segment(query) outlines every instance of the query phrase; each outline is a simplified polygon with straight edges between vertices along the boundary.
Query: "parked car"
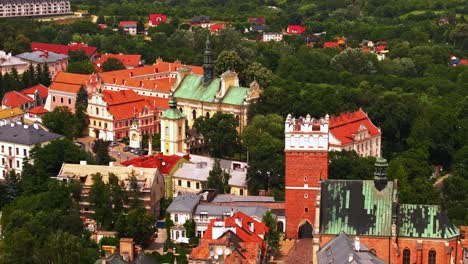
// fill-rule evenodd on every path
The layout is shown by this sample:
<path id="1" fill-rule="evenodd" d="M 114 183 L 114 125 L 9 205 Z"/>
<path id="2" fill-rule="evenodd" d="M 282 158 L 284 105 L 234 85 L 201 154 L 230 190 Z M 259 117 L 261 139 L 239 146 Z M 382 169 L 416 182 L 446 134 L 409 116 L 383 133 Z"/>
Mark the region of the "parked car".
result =
<path id="1" fill-rule="evenodd" d="M 128 152 L 132 150 L 133 149 L 129 146 L 125 146 L 123 149 L 124 152 Z"/>
<path id="2" fill-rule="evenodd" d="M 139 148 L 133 148 L 133 149 L 129 151 L 132 153 L 136 154 L 142 149 Z"/>
<path id="3" fill-rule="evenodd" d="M 84 143 L 76 141 L 75 140 L 74 144 L 84 150 L 85 148 L 85 147 Z"/>
<path id="4" fill-rule="evenodd" d="M 140 156 L 143 156 L 148 155 L 148 150 L 141 150 L 136 153 L 136 154 Z"/>
<path id="5" fill-rule="evenodd" d="M 113 141 L 108 145 L 111 147 L 117 146 L 120 144 L 118 143 L 114 141 Z"/>

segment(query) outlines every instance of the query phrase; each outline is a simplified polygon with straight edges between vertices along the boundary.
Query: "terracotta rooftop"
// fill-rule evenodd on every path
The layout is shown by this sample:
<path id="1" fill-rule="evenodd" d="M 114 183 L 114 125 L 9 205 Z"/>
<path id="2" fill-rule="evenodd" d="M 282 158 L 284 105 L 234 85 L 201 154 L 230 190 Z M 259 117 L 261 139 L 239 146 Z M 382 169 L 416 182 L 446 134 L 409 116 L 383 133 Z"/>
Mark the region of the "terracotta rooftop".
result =
<path id="1" fill-rule="evenodd" d="M 140 64 L 141 59 L 141 55 L 135 54 L 102 54 L 100 58 L 96 59 L 93 63 L 99 67 L 100 67 L 110 58 L 112 58 L 117 59 L 121 61 L 125 67 L 138 67 Z"/>
<path id="2" fill-rule="evenodd" d="M 97 49 L 96 47 L 92 47 L 85 44 L 78 43 L 66 45 L 54 44 L 48 43 L 32 42 L 31 45 L 31 50 L 34 51 L 38 50 L 49 51 L 61 54 L 68 55 L 69 55 L 69 51 L 71 51 L 84 50 L 87 56 L 90 57 L 95 53 L 96 53 Z"/>
<path id="3" fill-rule="evenodd" d="M 133 159 L 122 162 L 121 164 L 125 166 L 141 167 L 146 168 L 156 168 L 160 170 L 164 174 L 169 174 L 175 166 L 183 157 L 175 155 L 168 156 L 161 153 L 150 156 L 145 156 L 137 157 Z M 188 157 L 184 157 L 185 158 L 188 160 Z"/>
<path id="4" fill-rule="evenodd" d="M 367 129 L 371 137 L 373 137 L 381 134 L 380 129 L 375 126 L 365 112 L 361 109 L 357 110 L 359 111 L 342 113 L 338 116 L 331 116 L 329 123 L 329 129 L 332 134 L 343 144 L 347 144 L 352 143 L 354 139 L 354 135 L 358 132 L 360 128 L 363 128 L 362 125 Z"/>

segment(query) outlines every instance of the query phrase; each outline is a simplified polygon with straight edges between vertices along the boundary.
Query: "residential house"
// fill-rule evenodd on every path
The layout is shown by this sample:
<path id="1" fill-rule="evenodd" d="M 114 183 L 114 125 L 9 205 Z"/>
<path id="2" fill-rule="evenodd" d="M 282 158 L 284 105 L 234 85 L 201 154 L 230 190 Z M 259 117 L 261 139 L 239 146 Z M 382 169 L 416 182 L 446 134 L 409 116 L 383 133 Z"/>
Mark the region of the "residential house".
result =
<path id="1" fill-rule="evenodd" d="M 128 166 L 148 168 L 157 168 L 161 173 L 164 176 L 166 189 L 165 193 L 166 197 L 173 197 L 174 190 L 173 189 L 173 176 L 174 172 L 178 169 L 181 164 L 189 161 L 190 157 L 187 155 L 183 156 L 177 155 L 163 155 L 161 152 L 153 155 L 150 151 L 148 156 L 142 156 L 122 162 L 121 164 L 124 166 Z"/>
<path id="2" fill-rule="evenodd" d="M 306 29 L 306 27 L 305 26 L 295 25 L 288 25 L 287 30 L 287 34 L 294 35 L 301 35 Z"/>
<path id="3" fill-rule="evenodd" d="M 110 58 L 116 59 L 122 62 L 123 65 L 128 69 L 133 69 L 141 66 L 145 64 L 143 60 L 142 62 L 141 55 L 135 54 L 136 55 L 130 54 L 111 54 L 105 53 L 107 54 L 102 54 L 99 58 L 94 61 L 94 63 L 98 72 L 101 72 L 103 64 Z"/>
<path id="4" fill-rule="evenodd" d="M 183 194 L 174 198 L 174 199 L 166 211 L 170 214 L 170 217 L 174 225 L 171 228 L 168 237 L 172 240 L 176 242 L 188 243 L 189 238 L 187 238 L 185 229 L 184 224 L 188 221 L 193 219 L 194 212 L 201 198 L 201 196 L 197 194 Z"/>
<path id="5" fill-rule="evenodd" d="M 367 246 L 360 242 L 359 237 L 357 237 L 353 240 L 344 232 L 340 232 L 340 234 L 331 240 L 320 249 L 317 254 L 318 264 L 343 263 L 362 263 L 385 264 L 387 263 L 375 255 L 375 252 L 370 251 Z"/>
<path id="6" fill-rule="evenodd" d="M 7 125 L 11 123 L 15 123 L 20 122 L 23 120 L 25 113 L 22 109 L 18 107 L 13 107 L 15 108 L 9 108 L 1 110 L 0 111 L 0 125 Z"/>
<path id="7" fill-rule="evenodd" d="M 468 59 L 460 59 L 453 55 L 450 56 L 451 63 L 453 67 L 461 65 L 468 65 Z"/>
<path id="8" fill-rule="evenodd" d="M 247 21 L 248 21 L 248 23 L 255 25 L 266 25 L 266 18 L 264 17 L 249 17 Z"/>
<path id="9" fill-rule="evenodd" d="M 204 28 L 208 28 L 210 25 L 210 18 L 209 16 L 199 15 L 198 16 L 194 16 L 192 17 L 190 22 L 192 26 L 196 26 Z"/>
<path id="10" fill-rule="evenodd" d="M 205 186 L 210 172 L 213 168 L 215 160 L 209 157 L 194 155 L 189 155 L 190 162 L 184 163 L 180 165 L 173 175 L 172 184 L 174 190 L 173 194 L 176 196 L 185 193 L 199 193 Z M 230 194 L 237 195 L 246 196 L 248 195 L 247 180 L 247 163 L 239 161 L 235 161 L 219 159 L 221 168 L 229 173 L 231 177 L 229 180 L 230 190 Z"/>
<path id="11" fill-rule="evenodd" d="M 38 84 L 20 91 L 12 91 L 5 93 L 5 94 L 2 100 L 2 108 L 6 109 L 7 108 L 13 108 L 18 107 L 25 111 L 27 111 L 37 106 L 41 106 L 45 105 L 48 94 L 48 88 L 40 84 Z"/>
<path id="12" fill-rule="evenodd" d="M 79 43 L 71 43 L 67 45 L 55 44 L 48 43 L 32 42 L 31 45 L 31 50 L 34 51 L 47 51 L 69 56 L 70 51 L 75 52 L 73 51 L 83 50 L 92 62 L 95 58 L 97 54 L 97 49 L 96 47 L 88 46 L 87 44 Z"/>
<path id="13" fill-rule="evenodd" d="M 283 33 L 273 32 L 263 32 L 262 39 L 263 42 L 275 41 L 278 42 L 283 40 Z"/>
<path id="14" fill-rule="evenodd" d="M 81 86 L 84 86 L 88 93 L 88 94 L 98 90 L 101 86 L 101 81 L 98 76 L 99 75 L 93 74 L 89 75 L 69 73 L 65 72 L 59 72 L 55 77 L 49 87 L 49 95 L 47 98 L 46 103 L 44 108 L 49 111 L 53 111 L 57 107 L 62 106 L 66 106 L 73 112 L 75 111 L 75 107 L 76 97 L 79 90 Z"/>
<path id="15" fill-rule="evenodd" d="M 35 51 L 22 53 L 15 56 L 21 59 L 36 67 L 38 65 L 42 65 L 46 64 L 50 73 L 50 77 L 53 79 L 57 73 L 57 72 L 62 71 L 66 71 L 68 64 L 68 55 L 61 54 L 53 52 L 38 50 Z"/>
<path id="16" fill-rule="evenodd" d="M 102 30 L 107 29 L 107 24 L 98 24 L 99 28 L 102 29 Z"/>
<path id="17" fill-rule="evenodd" d="M 339 48 L 339 44 L 336 42 L 324 42 L 323 44 L 323 48 Z"/>
<path id="18" fill-rule="evenodd" d="M 198 247 L 194 248 L 189 258 L 189 263 L 233 263 L 260 264 L 265 259 L 267 251 L 266 239 L 268 232 L 268 227 L 263 223 L 255 220 L 246 214 L 241 212 L 237 212 L 223 219 L 212 219 Z"/>
<path id="19" fill-rule="evenodd" d="M 103 246 L 103 250 L 106 254 L 104 257 L 96 261 L 95 264 L 160 264 L 151 257 L 147 256 L 144 252 L 140 251 L 140 252 L 136 251 L 134 243 L 132 238 L 121 238 L 118 249 L 112 246 Z M 106 248 L 112 248 L 112 252 L 107 251 Z"/>
<path id="20" fill-rule="evenodd" d="M 0 157 L 1 161 L 0 166 L 0 179 L 4 178 L 7 173 L 11 170 L 15 170 L 16 173 L 21 173 L 23 168 L 23 162 L 29 157 L 31 149 L 37 145 L 44 145 L 54 140 L 62 138 L 64 136 L 47 131 L 37 124 L 30 125 L 25 125 L 18 121 L 17 123 L 1 124 L 0 131 Z M 9 109 L 5 111 L 12 111 Z"/>
<path id="21" fill-rule="evenodd" d="M 211 34 L 216 34 L 221 30 L 225 28 L 225 24 L 223 23 L 214 23 L 209 26 L 209 31 L 210 29 Z"/>
<path id="22" fill-rule="evenodd" d="M 27 62 L 20 59 L 14 56 L 13 57 L 11 53 L 7 53 L 4 51 L 0 51 L 0 73 L 3 75 L 11 72 L 14 67 L 17 70 L 18 74 L 22 74 L 25 70 L 26 71 L 29 65 Z"/>
<path id="23" fill-rule="evenodd" d="M 379 61 L 383 60 L 386 58 L 386 54 L 390 51 L 387 50 L 387 42 L 383 41 L 378 41 L 380 42 L 375 43 L 369 40 L 363 40 L 360 45 L 363 52 L 370 52 L 374 53 L 377 57 Z"/>
<path id="24" fill-rule="evenodd" d="M 123 29 L 123 31 L 129 34 L 130 35 L 135 36 L 137 33 L 137 21 L 120 21 L 119 26 L 119 27 Z"/>
<path id="25" fill-rule="evenodd" d="M 155 134 L 160 132 L 160 119 L 161 111 L 167 108 L 166 100 L 162 98 L 149 98 L 138 94 L 132 90 L 125 90 L 117 91 L 103 90 L 105 91 L 92 93 L 88 100 L 88 105 L 87 112 L 89 120 L 89 136 L 113 141 L 121 139 L 125 137 L 129 137 L 131 126 L 135 122 L 142 134 Z"/>
<path id="26" fill-rule="evenodd" d="M 82 182 L 82 200 L 80 203 L 80 211 L 82 215 L 89 218 L 90 215 L 94 214 L 91 204 L 86 200 L 93 183 L 92 177 L 96 174 L 101 174 L 105 183 L 107 183 L 109 175 L 113 174 L 118 177 L 119 181 L 123 184 L 125 190 L 130 190 L 130 177 L 135 176 L 137 180 L 140 193 L 140 199 L 143 203 L 147 211 L 157 217 L 159 216 L 160 210 L 160 202 L 164 195 L 164 181 L 163 176 L 159 173 L 157 169 L 147 168 L 139 168 L 116 166 L 111 162 L 109 166 L 103 165 L 88 165 L 85 161 L 81 161 L 80 164 L 75 164 L 63 163 L 63 164 L 56 178 L 58 180 L 65 181 L 76 180 Z M 93 226 L 88 226 L 89 229 L 94 231 L 96 228 Z"/>
<path id="27" fill-rule="evenodd" d="M 26 16 L 28 17 L 45 16 L 72 14 L 70 0 L 24 0 L 20 1 L 16 0 L 2 0 L 0 3 L 0 17 L 21 17 Z"/>
<path id="28" fill-rule="evenodd" d="M 42 117 L 49 112 L 48 110 L 41 106 L 36 106 L 27 111 L 26 115 L 24 116 L 25 120 L 32 122 L 37 122 L 42 123 Z"/>
<path id="29" fill-rule="evenodd" d="M 259 98 L 261 91 L 260 87 L 256 81 L 252 82 L 249 87 L 241 87 L 237 73 L 231 71 L 227 71 L 218 78 L 214 77 L 214 60 L 210 45 L 209 39 L 207 39 L 204 55 L 203 76 L 194 74 L 190 68 L 186 67 L 180 68 L 176 83 L 173 87 L 174 97 L 176 98 L 181 111 L 187 118 L 189 127 L 192 126 L 195 119 L 201 116 L 209 117 L 213 115 L 217 112 L 221 112 L 231 114 L 236 117 L 239 122 L 238 127 L 241 132 L 246 125 L 248 106 Z"/>
<path id="30" fill-rule="evenodd" d="M 366 113 L 361 109 L 357 110 L 359 111 L 342 113 L 338 116 L 332 116 L 329 121 L 329 150 L 334 151 L 346 150 L 351 151 L 355 151 L 360 156 L 365 157 L 369 156 L 376 157 L 380 157 L 381 153 L 381 139 L 382 133 L 380 129 L 374 125 Z"/>
<path id="31" fill-rule="evenodd" d="M 149 14 L 149 26 L 151 27 L 155 27 L 159 25 L 161 23 L 167 23 L 168 20 L 166 15 L 162 14 L 154 13 L 156 14 Z"/>

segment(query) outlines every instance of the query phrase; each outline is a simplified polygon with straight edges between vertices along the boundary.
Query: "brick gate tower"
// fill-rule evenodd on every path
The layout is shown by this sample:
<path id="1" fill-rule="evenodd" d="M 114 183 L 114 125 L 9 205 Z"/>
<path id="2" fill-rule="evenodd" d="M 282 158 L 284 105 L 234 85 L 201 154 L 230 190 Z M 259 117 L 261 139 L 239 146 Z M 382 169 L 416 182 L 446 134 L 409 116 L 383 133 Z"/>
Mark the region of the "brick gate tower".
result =
<path id="1" fill-rule="evenodd" d="M 328 126 L 329 118 L 327 114 L 325 118 L 317 119 L 312 118 L 308 114 L 306 118 L 293 118 L 289 114 L 285 122 L 285 199 L 286 227 L 286 238 L 290 239 L 307 238 L 311 238 L 315 224 L 317 194 L 320 194 L 320 179 L 328 179 L 328 144 L 329 130 Z"/>

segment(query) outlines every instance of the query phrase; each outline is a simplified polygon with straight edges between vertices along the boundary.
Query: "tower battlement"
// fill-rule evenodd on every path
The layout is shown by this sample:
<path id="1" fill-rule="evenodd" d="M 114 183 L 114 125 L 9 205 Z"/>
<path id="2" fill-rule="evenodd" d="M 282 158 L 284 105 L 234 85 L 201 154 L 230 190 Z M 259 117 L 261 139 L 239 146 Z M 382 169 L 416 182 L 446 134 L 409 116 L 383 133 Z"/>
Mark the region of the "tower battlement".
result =
<path id="1" fill-rule="evenodd" d="M 319 119 L 313 118 L 309 115 L 305 117 L 293 118 L 290 113 L 285 120 L 285 151 L 292 151 L 290 150 L 299 151 L 328 151 L 329 138 L 329 115 Z"/>

